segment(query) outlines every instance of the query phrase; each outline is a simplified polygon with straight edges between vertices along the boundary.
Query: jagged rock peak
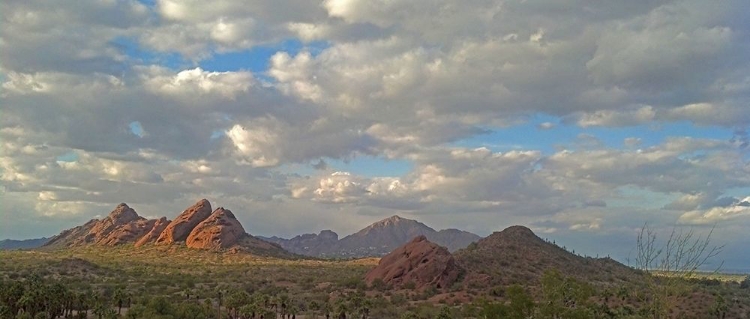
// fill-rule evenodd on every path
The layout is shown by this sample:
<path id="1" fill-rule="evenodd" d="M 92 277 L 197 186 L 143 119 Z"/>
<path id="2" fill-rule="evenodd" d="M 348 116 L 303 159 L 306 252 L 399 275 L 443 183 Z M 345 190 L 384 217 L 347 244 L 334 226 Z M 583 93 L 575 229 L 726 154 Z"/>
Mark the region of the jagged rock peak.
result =
<path id="1" fill-rule="evenodd" d="M 396 225 L 402 222 L 407 221 L 414 221 L 409 219 L 403 218 L 397 215 L 393 215 L 393 216 L 387 218 L 376 222 L 370 225 L 370 228 L 381 227 L 393 225 Z"/>
<path id="2" fill-rule="evenodd" d="M 177 242 L 185 241 L 196 226 L 210 216 L 212 212 L 211 206 L 209 201 L 205 199 L 201 199 L 196 203 L 185 210 L 170 223 L 164 230 L 156 241 L 157 244 L 171 244 Z"/>
<path id="3" fill-rule="evenodd" d="M 219 207 L 211 215 L 196 226 L 189 235 L 186 241 L 187 246 L 191 248 L 206 249 L 219 249 L 232 247 L 240 241 L 246 234 L 243 227 L 230 210 Z"/>
<path id="4" fill-rule="evenodd" d="M 131 208 L 125 203 L 120 203 L 107 217 L 114 223 L 112 224 L 118 225 L 130 222 L 136 220 L 140 219 L 140 217 L 135 210 Z"/>
<path id="5" fill-rule="evenodd" d="M 129 243 L 133 243 L 149 231 L 157 221 L 155 219 L 149 220 L 143 219 L 139 219 L 128 223 L 117 226 L 105 236 L 102 236 L 96 243 L 96 244 L 108 246 L 114 246 Z"/>
<path id="6" fill-rule="evenodd" d="M 231 212 L 231 210 L 226 209 L 223 207 L 219 207 L 211 214 L 221 214 L 225 215 L 230 218 L 235 219 L 236 219 L 235 215 Z"/>
<path id="7" fill-rule="evenodd" d="M 156 220 L 151 229 L 134 244 L 135 247 L 139 247 L 156 241 L 160 235 L 171 222 L 166 217 L 162 217 L 158 220 Z"/>

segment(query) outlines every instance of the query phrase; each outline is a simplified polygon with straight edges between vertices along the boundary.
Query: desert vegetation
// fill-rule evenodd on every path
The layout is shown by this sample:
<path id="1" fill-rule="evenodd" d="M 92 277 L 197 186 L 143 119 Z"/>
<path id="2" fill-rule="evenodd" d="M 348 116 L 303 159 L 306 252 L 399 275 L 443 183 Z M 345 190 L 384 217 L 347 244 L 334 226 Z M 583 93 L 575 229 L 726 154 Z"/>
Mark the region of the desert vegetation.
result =
<path id="1" fill-rule="evenodd" d="M 545 270 L 538 282 L 531 280 L 527 285 L 515 284 L 479 285 L 460 282 L 446 288 L 422 287 L 409 283 L 397 288 L 381 280 L 365 283 L 365 274 L 376 265 L 377 259 L 339 260 L 282 259 L 241 254 L 193 250 L 178 245 L 169 247 L 146 247 L 137 251 L 123 247 L 107 248 L 90 246 L 58 251 L 0 251 L 0 318 L 321 318 L 656 318 L 651 301 L 650 282 L 635 281 L 607 285 L 569 276 L 553 269 Z M 666 312 L 669 318 L 743 318 L 750 310 L 750 277 L 738 281 L 722 281 L 715 278 L 703 278 L 696 272 L 691 278 L 669 278 L 671 284 L 679 283 L 690 289 L 670 290 L 667 296 L 671 301 Z M 664 281 L 665 276 L 653 276 L 656 282 Z"/>
<path id="2" fill-rule="evenodd" d="M 107 219 L 66 231 L 52 240 L 74 244 L 50 245 L 34 250 L 0 251 L 0 318 L 144 318 L 290 319 L 325 318 L 414 318 L 418 319 L 449 318 L 652 318 L 747 318 L 750 311 L 750 278 L 698 272 L 701 266 L 722 248 L 710 244 L 710 236 L 700 237 L 691 232 L 674 232 L 663 242 L 645 225 L 638 238 L 635 266 L 628 267 L 612 259 L 581 256 L 537 236 L 527 227 L 513 226 L 481 239 L 454 253 L 423 236 L 417 236 L 382 258 L 344 259 L 318 259 L 292 254 L 244 233 L 239 226 L 225 234 L 235 245 L 223 249 L 220 241 L 204 240 L 210 249 L 178 240 L 166 244 L 147 240 L 139 245 L 131 231 L 134 222 L 117 222 L 122 219 L 146 222 L 122 203 Z M 194 211 L 226 220 L 219 225 L 232 225 L 231 212 L 220 209 L 211 214 L 206 200 L 184 212 L 185 220 L 208 227 L 214 224 L 194 221 Z M 180 226 L 152 232 L 182 237 L 200 227 Z M 112 238 L 128 239 L 115 245 L 83 242 L 93 234 L 108 242 Z M 391 228 L 400 223 L 383 223 Z"/>

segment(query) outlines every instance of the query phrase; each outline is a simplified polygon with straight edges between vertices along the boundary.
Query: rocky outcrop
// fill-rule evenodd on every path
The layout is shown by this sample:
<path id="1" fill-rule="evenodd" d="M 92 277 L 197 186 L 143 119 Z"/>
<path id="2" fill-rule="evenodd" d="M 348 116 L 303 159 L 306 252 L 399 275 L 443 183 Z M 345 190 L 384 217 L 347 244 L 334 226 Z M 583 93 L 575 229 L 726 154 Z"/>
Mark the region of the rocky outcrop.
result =
<path id="1" fill-rule="evenodd" d="M 103 241 L 118 227 L 126 225 L 132 222 L 145 219 L 137 214 L 135 210 L 131 208 L 125 203 L 121 203 L 105 218 L 94 225 L 86 236 L 78 239 L 74 244 L 80 244 L 97 243 Z"/>
<path id="2" fill-rule="evenodd" d="M 431 286 L 440 289 L 449 287 L 457 281 L 463 270 L 456 262 L 453 257 L 447 249 L 431 242 L 424 236 L 418 236 L 408 243 L 398 248 L 381 259 L 377 267 L 366 274 L 365 281 L 370 285 L 377 279 L 381 279 L 386 285 L 391 285 L 395 288 L 401 288 L 408 283 L 413 283 L 416 288 L 420 289 Z"/>
<path id="3" fill-rule="evenodd" d="M 294 258 L 299 257 L 284 250 L 277 244 L 267 242 L 247 234 L 241 224 L 229 209 L 219 208 L 212 212 L 210 203 L 205 198 L 181 213 L 174 221 L 170 221 L 165 217 L 149 220 L 139 216 L 133 209 L 124 204 L 119 205 L 103 220 L 94 219 L 81 226 L 66 230 L 49 240 L 45 246 L 51 248 L 59 248 L 91 245 L 102 246 L 110 246 L 131 244 L 135 247 L 140 247 L 147 244 L 158 243 L 166 245 L 177 244 L 184 244 L 189 248 L 219 250 L 229 253 L 247 253 L 263 256 L 270 256 L 282 258 Z"/>
<path id="4" fill-rule="evenodd" d="M 93 219 L 83 225 L 64 231 L 47 242 L 44 246 L 76 246 L 97 243 L 121 243 L 124 241 L 117 237 L 130 238 L 133 234 L 137 235 L 138 223 L 142 223 L 146 220 L 141 217 L 131 208 L 126 203 L 121 203 L 105 218 L 101 220 Z M 130 223 L 136 223 L 129 227 Z"/>
<path id="5" fill-rule="evenodd" d="M 51 238 L 48 242 L 44 244 L 44 247 L 69 247 L 74 245 L 77 243 L 83 242 L 82 238 L 86 237 L 94 226 L 99 223 L 99 219 L 93 219 L 82 225 L 69 229 L 63 231 L 59 234 Z"/>
<path id="6" fill-rule="evenodd" d="M 229 248 L 235 245 L 246 235 L 243 227 L 231 211 L 220 207 L 215 210 L 210 216 L 198 224 L 192 231 L 187 238 L 186 243 L 189 248 L 206 249 L 216 249 Z"/>
<path id="7" fill-rule="evenodd" d="M 168 225 L 156 240 L 156 244 L 173 244 L 173 243 L 186 241 L 191 232 L 199 224 L 209 217 L 212 213 L 211 206 L 208 200 L 203 199 L 185 210 Z"/>
<path id="8" fill-rule="evenodd" d="M 162 217 L 154 223 L 149 231 L 139 239 L 135 243 L 135 247 L 140 247 L 146 244 L 153 243 L 157 240 L 160 235 L 166 228 L 166 227 L 172 222 L 165 217 Z"/>
<path id="9" fill-rule="evenodd" d="M 140 238 L 155 226 L 156 220 L 152 219 L 152 220 L 141 219 L 139 220 L 133 221 L 127 224 L 118 226 L 114 229 L 104 238 L 98 241 L 97 244 L 109 246 L 114 246 L 127 243 L 132 243 Z"/>

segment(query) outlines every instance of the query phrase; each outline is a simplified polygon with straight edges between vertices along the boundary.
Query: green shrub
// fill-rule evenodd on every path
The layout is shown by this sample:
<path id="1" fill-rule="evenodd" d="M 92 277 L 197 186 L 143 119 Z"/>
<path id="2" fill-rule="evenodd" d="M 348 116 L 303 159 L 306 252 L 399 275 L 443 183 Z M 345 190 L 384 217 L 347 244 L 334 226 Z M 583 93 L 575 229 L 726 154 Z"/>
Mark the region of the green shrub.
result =
<path id="1" fill-rule="evenodd" d="M 742 289 L 746 289 L 750 288 L 750 275 L 747 275 L 744 280 L 740 283 L 740 288 Z"/>

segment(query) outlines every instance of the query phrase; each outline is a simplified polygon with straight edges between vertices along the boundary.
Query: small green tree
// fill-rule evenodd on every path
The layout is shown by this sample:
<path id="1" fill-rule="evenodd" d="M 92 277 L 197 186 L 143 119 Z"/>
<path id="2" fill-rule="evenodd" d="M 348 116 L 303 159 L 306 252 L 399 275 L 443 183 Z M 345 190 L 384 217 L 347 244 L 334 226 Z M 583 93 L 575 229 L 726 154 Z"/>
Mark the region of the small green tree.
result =
<path id="1" fill-rule="evenodd" d="M 249 294 L 242 290 L 234 290 L 229 292 L 225 298 L 224 303 L 225 307 L 232 313 L 234 314 L 234 317 L 237 317 L 238 309 L 250 303 L 251 298 Z"/>
<path id="2" fill-rule="evenodd" d="M 721 294 L 717 294 L 714 299 L 714 303 L 712 306 L 712 312 L 716 317 L 718 319 L 722 319 L 726 318 L 727 313 L 729 309 L 729 307 L 725 299 Z"/>
<path id="3" fill-rule="evenodd" d="M 253 303 L 249 304 L 247 304 L 239 308 L 238 312 L 240 316 L 247 318 L 254 318 L 256 314 L 260 312 L 260 308 L 257 304 Z"/>
<path id="4" fill-rule="evenodd" d="M 114 301 L 118 308 L 117 314 L 119 315 L 121 314 L 121 310 L 125 301 L 127 297 L 126 293 L 123 289 L 119 288 L 114 292 L 113 297 Z"/>
<path id="5" fill-rule="evenodd" d="M 746 289 L 750 288 L 750 275 L 747 275 L 740 283 L 740 288 L 742 289 Z"/>
<path id="6" fill-rule="evenodd" d="M 404 313 L 400 316 L 400 319 L 419 319 L 418 315 L 413 312 L 409 311 L 408 311 Z"/>
<path id="7" fill-rule="evenodd" d="M 447 306 L 443 306 L 440 311 L 436 319 L 450 319 L 454 318 L 453 313 L 452 315 L 451 309 Z"/>
<path id="8" fill-rule="evenodd" d="M 542 286 L 543 301 L 540 307 L 542 318 L 556 319 L 561 318 L 593 318 L 593 314 L 589 312 L 588 301 L 594 291 L 591 287 L 572 278 L 563 276 L 556 269 L 550 269 L 545 272 L 541 280 Z"/>
<path id="9" fill-rule="evenodd" d="M 32 315 L 30 313 L 26 312 L 22 312 L 15 316 L 16 319 L 33 319 Z"/>
<path id="10" fill-rule="evenodd" d="M 317 300 L 313 300 L 309 302 L 308 308 L 311 313 L 313 318 L 317 318 L 317 314 L 321 307 Z"/>
<path id="11" fill-rule="evenodd" d="M 533 298 L 526 292 L 524 288 L 519 285 L 512 285 L 507 289 L 506 294 L 509 300 L 508 311 L 508 318 L 515 319 L 520 319 L 529 318 L 534 314 L 535 304 Z"/>

